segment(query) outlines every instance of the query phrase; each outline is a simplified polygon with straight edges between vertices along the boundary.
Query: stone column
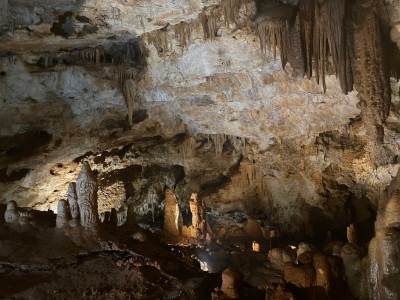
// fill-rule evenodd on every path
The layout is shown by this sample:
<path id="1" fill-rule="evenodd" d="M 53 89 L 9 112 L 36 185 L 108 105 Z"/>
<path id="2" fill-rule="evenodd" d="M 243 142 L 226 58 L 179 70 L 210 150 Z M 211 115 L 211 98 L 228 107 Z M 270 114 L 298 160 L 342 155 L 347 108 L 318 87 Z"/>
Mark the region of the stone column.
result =
<path id="1" fill-rule="evenodd" d="M 20 215 L 18 211 L 18 207 L 15 201 L 9 201 L 7 204 L 6 210 L 4 216 L 5 222 L 10 224 L 18 221 Z"/>
<path id="2" fill-rule="evenodd" d="M 181 234 L 182 227 L 182 223 L 183 223 L 181 214 L 176 196 L 174 192 L 168 189 L 167 189 L 165 193 L 164 216 L 164 231 L 167 235 L 178 236 Z"/>
<path id="3" fill-rule="evenodd" d="M 67 199 L 71 218 L 70 225 L 74 227 L 78 225 L 79 223 L 80 215 L 79 208 L 77 200 L 76 187 L 76 183 L 73 182 L 69 184 L 67 194 Z"/>
<path id="4" fill-rule="evenodd" d="M 67 201 L 63 200 L 59 200 L 57 207 L 56 228 L 61 228 L 68 224 L 70 214 L 68 205 Z"/>
<path id="5" fill-rule="evenodd" d="M 97 184 L 97 180 L 92 171 L 88 162 L 84 162 L 76 183 L 77 199 L 80 215 L 81 225 L 86 228 L 92 228 L 96 227 L 99 223 L 98 212 L 97 193 L 98 189 Z"/>

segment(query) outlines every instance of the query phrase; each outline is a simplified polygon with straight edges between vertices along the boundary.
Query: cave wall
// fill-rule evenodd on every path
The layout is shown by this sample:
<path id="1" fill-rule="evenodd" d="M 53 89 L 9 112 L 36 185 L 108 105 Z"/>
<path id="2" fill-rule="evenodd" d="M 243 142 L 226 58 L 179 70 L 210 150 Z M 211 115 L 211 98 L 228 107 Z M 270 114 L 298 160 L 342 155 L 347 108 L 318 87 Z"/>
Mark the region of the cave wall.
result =
<path id="1" fill-rule="evenodd" d="M 387 124 L 381 121 L 383 130 L 370 132 L 376 121 L 374 113 L 363 117 L 362 91 L 355 90 L 345 95 L 335 75 L 326 75 L 326 93 L 314 78 L 302 78 L 290 64 L 283 70 L 279 56 L 275 59 L 272 51 L 261 52 L 258 38 L 250 22 L 256 15 L 256 6 L 250 1 L 241 1 L 238 9 L 228 5 L 230 1 L 188 1 L 59 1 L 49 6 L 47 1 L 37 0 L 33 2 L 2 0 L 0 4 L 0 76 L 0 150 L 0 193 L 2 201 L 15 200 L 21 205 L 42 209 L 55 209 L 56 201 L 64 196 L 68 183 L 75 178 L 83 159 L 88 159 L 101 180 L 99 202 L 100 210 L 104 211 L 127 201 L 147 216 L 154 199 L 159 211 L 162 207 L 162 190 L 166 187 L 174 187 L 183 206 L 193 190 L 199 192 L 208 208 L 217 214 L 239 210 L 257 218 L 263 218 L 287 231 L 303 230 L 311 234 L 317 229 L 322 232 L 334 226 L 341 228 L 354 218 L 361 223 L 372 220 L 380 193 L 398 169 L 398 82 L 392 78 L 392 105 Z M 396 42 L 397 14 L 396 1 L 386 1 L 393 37 Z M 379 133 L 383 145 L 376 146 L 375 138 Z M 181 169 L 182 177 L 175 178 L 175 168 Z M 157 200 L 147 196 L 154 189 Z M 319 228 L 315 225 L 320 221 L 327 224 Z M 147 171 L 150 167 L 159 176 Z"/>

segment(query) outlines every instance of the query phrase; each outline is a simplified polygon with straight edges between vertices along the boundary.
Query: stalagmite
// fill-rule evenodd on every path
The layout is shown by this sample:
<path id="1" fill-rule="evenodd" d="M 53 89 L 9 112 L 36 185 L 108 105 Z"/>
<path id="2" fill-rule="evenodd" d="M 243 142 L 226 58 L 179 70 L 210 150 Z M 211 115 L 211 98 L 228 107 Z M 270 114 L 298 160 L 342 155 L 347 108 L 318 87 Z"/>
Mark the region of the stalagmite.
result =
<path id="1" fill-rule="evenodd" d="M 255 241 L 253 241 L 252 244 L 252 251 L 255 252 L 259 252 L 261 251 L 261 247 L 259 243 Z"/>
<path id="2" fill-rule="evenodd" d="M 387 199 L 382 198 L 378 209 L 377 219 L 375 223 L 375 237 L 371 240 L 368 253 L 369 263 L 367 274 L 370 299 L 377 300 L 385 300 L 400 299 L 400 287 L 398 283 L 398 277 L 400 273 L 400 199 L 400 185 L 399 187 L 400 171 L 392 183 L 387 193 Z"/>
<path id="3" fill-rule="evenodd" d="M 286 282 L 291 283 L 296 286 L 302 288 L 307 288 L 312 287 L 315 281 L 315 271 L 313 267 L 308 265 L 301 265 L 303 266 L 292 264 L 294 263 L 286 263 L 284 267 L 284 278 Z"/>
<path id="4" fill-rule="evenodd" d="M 346 231 L 348 243 L 358 244 L 357 243 L 357 234 L 356 229 L 354 224 L 350 224 L 347 228 L 347 231 Z"/>
<path id="5" fill-rule="evenodd" d="M 233 270 L 229 268 L 226 268 L 222 273 L 222 279 L 221 292 L 230 299 L 238 299 L 239 297 L 239 287 L 241 279 L 239 274 Z"/>
<path id="6" fill-rule="evenodd" d="M 68 205 L 68 202 L 64 200 L 59 200 L 57 207 L 56 227 L 59 228 L 61 228 L 68 224 L 70 213 Z"/>
<path id="7" fill-rule="evenodd" d="M 342 247 L 341 253 L 341 257 L 343 262 L 346 278 L 349 288 L 354 297 L 360 298 L 361 292 L 362 267 L 361 264 L 361 252 L 359 248 L 354 244 L 348 243 Z"/>
<path id="8" fill-rule="evenodd" d="M 295 262 L 295 258 L 286 250 L 281 248 L 274 248 L 268 251 L 268 259 L 274 267 L 283 270 L 285 263 L 291 262 Z"/>
<path id="9" fill-rule="evenodd" d="M 20 214 L 18 210 L 18 207 L 15 201 L 10 201 L 7 203 L 6 210 L 4 216 L 5 222 L 11 224 L 17 222 L 20 216 Z"/>
<path id="10" fill-rule="evenodd" d="M 71 219 L 70 223 L 73 227 L 79 224 L 80 215 L 79 210 L 78 201 L 77 203 L 76 187 L 76 183 L 73 182 L 68 185 L 67 198 Z"/>
<path id="11" fill-rule="evenodd" d="M 205 236 L 205 229 L 206 225 L 205 223 L 204 208 L 201 201 L 197 198 L 197 193 L 193 193 L 191 196 L 189 203 L 190 210 L 192 215 L 192 226 L 193 226 L 196 233 L 196 238 L 204 238 Z"/>
<path id="12" fill-rule="evenodd" d="M 128 217 L 128 207 L 125 205 L 121 207 L 120 208 L 117 212 L 117 226 L 122 226 L 126 224 Z"/>
<path id="13" fill-rule="evenodd" d="M 82 169 L 80 173 L 76 182 L 77 196 L 77 201 L 79 206 L 80 214 L 81 226 L 88 228 L 94 228 L 99 224 L 98 214 L 97 191 L 98 190 L 96 178 L 91 169 L 89 163 L 85 161 L 83 164 Z"/>
<path id="14" fill-rule="evenodd" d="M 168 235 L 175 236 L 180 236 L 182 229 L 182 218 L 180 210 L 176 196 L 174 192 L 168 189 L 165 192 L 164 215 L 164 233 Z"/>
<path id="15" fill-rule="evenodd" d="M 329 293 L 331 281 L 331 274 L 330 265 L 327 257 L 324 255 L 320 253 L 315 253 L 313 259 L 313 264 L 315 271 L 316 277 L 315 286 L 322 287 L 325 291 L 327 296 Z"/>

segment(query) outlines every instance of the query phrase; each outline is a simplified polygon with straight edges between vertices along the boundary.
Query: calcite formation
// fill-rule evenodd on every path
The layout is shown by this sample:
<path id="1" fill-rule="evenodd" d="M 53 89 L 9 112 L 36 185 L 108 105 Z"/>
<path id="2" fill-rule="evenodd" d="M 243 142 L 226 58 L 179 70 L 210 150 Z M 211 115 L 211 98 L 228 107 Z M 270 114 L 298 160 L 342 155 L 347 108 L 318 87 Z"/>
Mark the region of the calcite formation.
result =
<path id="1" fill-rule="evenodd" d="M 80 221 L 80 213 L 78 204 L 77 200 L 76 187 L 76 183 L 72 182 L 70 184 L 69 182 L 66 198 L 67 196 L 68 205 L 71 219 L 70 224 L 71 222 L 71 226 L 76 226 Z"/>
<path id="2" fill-rule="evenodd" d="M 199 259 L 204 269 L 212 270 L 212 255 L 218 256 L 220 271 L 234 263 L 242 266 L 245 279 L 260 290 L 268 288 L 279 300 L 293 297 L 284 287 L 285 281 L 303 289 L 315 289 L 328 297 L 336 290 L 343 272 L 353 296 L 362 299 L 398 299 L 400 194 L 396 179 L 387 192 L 383 192 L 398 170 L 400 120 L 399 101 L 400 54 L 400 2 L 373 0 L 284 0 L 280 1 L 224 0 L 191 1 L 185 0 L 118 1 L 114 0 L 50 1 L 0 0 L 0 202 L 6 204 L 1 234 L 10 230 L 30 232 L 31 227 L 47 225 L 46 230 L 35 232 L 47 237 L 56 220 L 57 237 L 70 234 L 78 240 L 92 235 L 77 234 L 83 228 L 94 228 L 108 236 L 129 235 L 120 238 L 142 246 L 150 240 L 128 232 L 138 225 L 156 233 L 163 227 L 166 240 L 199 245 L 210 257 Z M 217 295 L 234 298 L 240 295 L 232 269 L 223 273 L 223 284 Z M 138 270 L 120 273 L 133 277 L 137 273 L 159 274 L 161 279 L 172 280 L 155 261 L 150 272 Z M 321 243 L 329 235 L 329 247 L 300 243 L 296 254 L 285 244 L 290 239 Z M 116 264 L 125 264 L 127 256 L 135 265 L 137 258 L 128 251 L 119 257 Z M 363 250 L 372 234 L 371 226 L 376 213 L 375 236 L 370 242 L 368 257 Z M 118 252 L 118 244 L 103 242 L 105 250 Z M 134 290 L 118 296 L 126 299 L 142 290 L 133 285 Z M 192 282 L 182 285 L 173 281 L 183 294 Z M 66 242 L 62 254 L 76 246 Z M 0 248 L 0 257 L 8 257 L 2 253 L 13 246 Z M 336 238 L 346 236 L 348 240 L 337 243 Z M 56 291 L 50 282 L 47 291 Z M 272 276 L 265 264 L 274 269 Z M 264 245 L 269 249 L 267 261 Z M 184 257 L 189 250 L 178 252 Z M 179 297 L 168 293 L 167 298 Z"/>
<path id="3" fill-rule="evenodd" d="M 388 190 L 386 195 L 381 200 L 380 207 L 375 225 L 375 236 L 371 241 L 369 245 L 369 262 L 367 272 L 369 295 L 370 299 L 395 299 L 400 297 L 400 289 L 396 283 L 398 278 L 400 262 L 399 260 L 400 246 L 400 236 L 399 225 L 400 215 L 398 194 L 400 189 L 399 182 L 399 174 L 397 174 Z"/>
<path id="4" fill-rule="evenodd" d="M 182 229 L 182 218 L 180 210 L 177 199 L 173 191 L 167 189 L 165 192 L 164 215 L 164 231 L 167 235 L 176 236 L 180 236 Z"/>
<path id="5" fill-rule="evenodd" d="M 198 198 L 197 193 L 193 193 L 190 198 L 189 202 L 189 206 L 191 214 L 191 226 L 184 226 L 182 234 L 185 236 L 197 239 L 204 239 L 206 234 L 206 223 L 203 204 Z"/>
<path id="6" fill-rule="evenodd" d="M 240 274 L 239 274 L 235 271 L 229 268 L 225 269 L 222 273 L 222 279 L 221 292 L 229 299 L 239 299 L 239 292 L 241 281 Z"/>
<path id="7" fill-rule="evenodd" d="M 70 212 L 68 204 L 68 202 L 64 200 L 59 200 L 57 208 L 57 212 L 56 225 L 57 228 L 61 228 L 67 225 L 69 225 L 68 224 L 70 217 Z"/>
<path id="8" fill-rule="evenodd" d="M 18 210 L 18 207 L 15 201 L 10 201 L 7 203 L 6 210 L 4 215 L 4 219 L 6 223 L 11 223 L 9 224 L 15 223 L 17 222 L 20 216 L 20 214 Z"/>
<path id="9" fill-rule="evenodd" d="M 96 178 L 92 171 L 88 162 L 84 162 L 80 173 L 78 177 L 76 182 L 77 196 L 77 202 L 79 207 L 80 215 L 80 222 L 81 226 L 88 228 L 94 228 L 99 224 L 98 214 L 97 191 L 98 191 L 97 182 Z"/>

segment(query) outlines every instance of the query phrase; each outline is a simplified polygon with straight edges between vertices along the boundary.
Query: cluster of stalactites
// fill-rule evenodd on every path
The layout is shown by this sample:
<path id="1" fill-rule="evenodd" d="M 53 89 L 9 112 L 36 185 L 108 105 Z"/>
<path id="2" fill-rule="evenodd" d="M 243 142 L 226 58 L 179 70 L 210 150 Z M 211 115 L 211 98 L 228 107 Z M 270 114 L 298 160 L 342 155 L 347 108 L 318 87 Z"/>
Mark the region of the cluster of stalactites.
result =
<path id="1" fill-rule="evenodd" d="M 0 56 L 0 67 L 6 67 L 6 66 L 15 64 L 17 60 L 17 57 L 14 55 L 7 55 L 5 56 Z"/>
<path id="2" fill-rule="evenodd" d="M 259 196 L 264 197 L 268 197 L 268 189 L 263 171 L 263 169 L 255 163 L 248 161 L 243 161 L 240 166 L 240 175 L 233 177 L 233 183 L 232 181 L 233 186 L 237 186 L 239 189 L 244 190 L 248 189 L 250 187 L 254 189 Z"/>
<path id="3" fill-rule="evenodd" d="M 179 44 L 182 48 L 187 48 L 189 45 L 191 41 L 193 28 L 195 25 L 193 21 L 189 22 L 184 22 L 182 21 L 174 26 L 175 37 Z"/>
<path id="4" fill-rule="evenodd" d="M 244 153 L 246 149 L 246 145 L 248 142 L 245 137 L 240 137 L 231 135 L 221 134 L 205 134 L 201 133 L 196 135 L 195 137 L 189 137 L 180 145 L 179 150 L 184 159 L 191 156 L 199 145 L 198 140 L 206 140 L 214 146 L 216 156 L 220 156 L 223 152 L 224 146 L 227 141 L 236 149 L 234 150 Z"/>
<path id="5" fill-rule="evenodd" d="M 267 49 L 273 52 L 274 58 L 276 58 L 277 48 L 280 52 L 280 57 L 283 69 L 286 66 L 288 58 L 289 44 L 290 46 L 289 27 L 288 20 L 284 19 L 275 19 L 271 20 L 265 20 L 256 24 L 256 34 L 258 35 L 260 42 L 260 47 L 263 54 L 267 53 Z"/>
<path id="6" fill-rule="evenodd" d="M 271 15 L 263 18 L 256 25 L 256 32 L 260 40 L 261 49 L 264 53 L 267 47 L 273 50 L 275 56 L 277 47 L 280 52 L 283 68 L 289 60 L 288 58 L 292 45 L 300 45 L 301 57 L 303 66 L 302 70 L 310 79 L 314 72 L 318 83 L 322 84 L 324 91 L 326 91 L 325 75 L 331 70 L 336 74 L 339 79 L 341 87 L 344 93 L 347 93 L 353 89 L 353 77 L 351 60 L 353 51 L 349 27 L 350 21 L 347 10 L 347 0 L 327 0 L 322 2 L 313 0 L 300 1 L 297 15 L 276 13 L 272 9 Z M 298 36 L 290 34 L 297 31 L 301 33 Z M 294 37 L 301 41 L 293 41 Z M 282 10 L 280 6 L 276 10 Z"/>
<path id="7" fill-rule="evenodd" d="M 182 48 L 187 48 L 191 41 L 193 31 L 198 28 L 199 24 L 201 25 L 203 32 L 204 40 L 213 40 L 217 37 L 218 31 L 221 25 L 222 16 L 225 21 L 226 26 L 237 23 L 239 18 L 239 13 L 242 7 L 252 1 L 248 0 L 223 0 L 220 5 L 215 5 L 204 9 L 199 15 L 199 20 L 197 21 L 193 20 L 183 21 L 174 25 L 168 25 L 165 27 L 155 31 L 149 32 L 145 34 L 145 39 L 147 43 L 153 45 L 156 49 L 159 55 L 164 55 L 172 50 L 172 42 L 169 38 L 168 31 L 171 28 L 174 33 L 176 39 Z"/>
<path id="8" fill-rule="evenodd" d="M 245 5 L 251 1 L 248 0 L 224 0 L 220 2 L 223 9 L 223 11 L 225 22 L 227 26 L 230 24 L 237 23 L 237 22 L 239 18 L 240 9 Z"/>
<path id="9" fill-rule="evenodd" d="M 219 8 L 212 8 L 207 11 L 206 10 L 201 13 L 199 17 L 202 26 L 204 38 L 206 40 L 214 40 L 217 36 L 219 27 L 219 23 L 220 15 Z"/>
<path id="10" fill-rule="evenodd" d="M 168 31 L 169 25 L 158 30 L 145 33 L 145 39 L 147 43 L 148 44 L 153 45 L 157 51 L 159 56 L 163 56 L 171 50 L 171 44 L 170 40 L 168 36 Z"/>

